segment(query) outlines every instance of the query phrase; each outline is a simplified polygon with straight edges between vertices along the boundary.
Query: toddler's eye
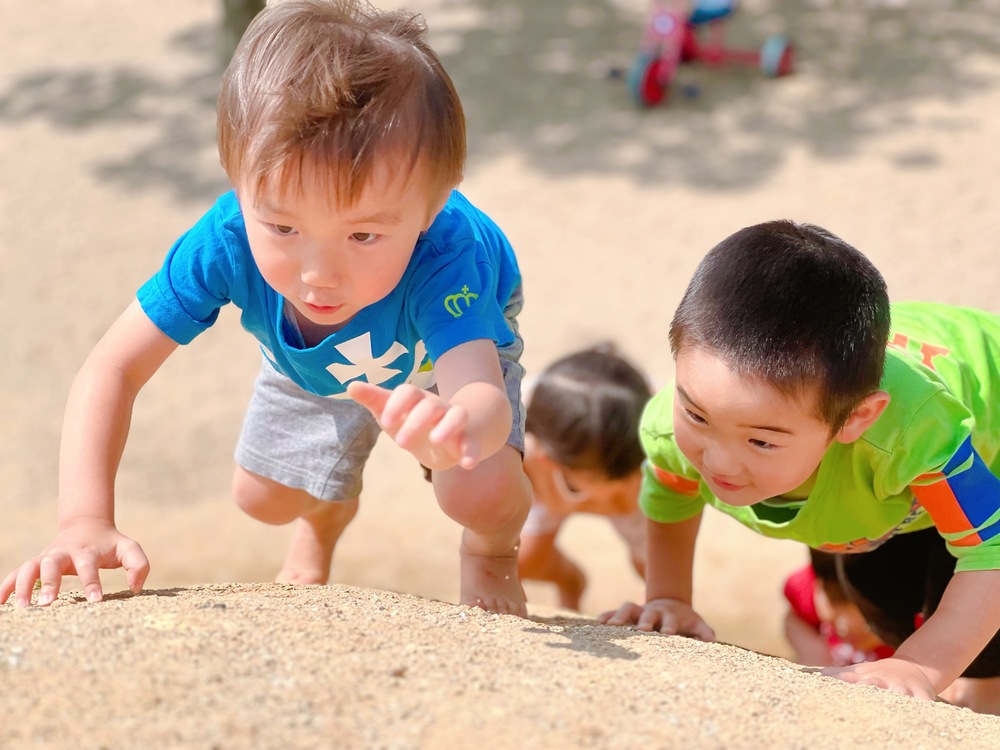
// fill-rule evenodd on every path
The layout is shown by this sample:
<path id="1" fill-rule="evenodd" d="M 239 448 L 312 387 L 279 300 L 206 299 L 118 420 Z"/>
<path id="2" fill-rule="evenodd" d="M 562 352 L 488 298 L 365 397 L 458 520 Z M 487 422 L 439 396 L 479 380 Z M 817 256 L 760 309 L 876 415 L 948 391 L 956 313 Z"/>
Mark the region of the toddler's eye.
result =
<path id="1" fill-rule="evenodd" d="M 773 444 L 763 440 L 755 439 L 750 439 L 749 442 L 753 446 L 764 449 L 773 449 L 777 447 Z"/>
<path id="2" fill-rule="evenodd" d="M 370 244 L 377 240 L 379 236 L 378 234 L 370 232 L 356 232 L 351 235 L 351 239 L 361 244 Z"/>
<path id="3" fill-rule="evenodd" d="M 296 230 L 293 227 L 285 225 L 273 224 L 271 226 L 274 232 L 282 236 L 288 236 L 294 234 Z"/>

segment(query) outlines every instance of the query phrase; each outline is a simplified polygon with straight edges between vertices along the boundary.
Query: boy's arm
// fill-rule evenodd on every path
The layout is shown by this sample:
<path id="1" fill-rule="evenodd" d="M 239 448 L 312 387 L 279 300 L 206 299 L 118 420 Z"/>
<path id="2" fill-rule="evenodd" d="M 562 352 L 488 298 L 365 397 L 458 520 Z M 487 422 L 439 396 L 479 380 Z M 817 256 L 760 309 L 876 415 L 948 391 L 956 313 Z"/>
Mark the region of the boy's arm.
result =
<path id="1" fill-rule="evenodd" d="M 701 519 L 701 512 L 692 517 L 675 523 L 662 523 L 647 519 L 646 603 L 643 607 L 627 602 L 616 611 L 603 613 L 598 619 L 602 622 L 613 625 L 635 625 L 638 630 L 684 635 L 707 641 L 715 641 L 715 633 L 692 608 L 694 550 Z"/>
<path id="2" fill-rule="evenodd" d="M 357 381 L 347 386 L 350 397 L 370 410 L 385 431 L 402 447 L 431 469 L 442 470 L 458 465 L 469 469 L 504 446 L 511 428 L 512 416 L 495 345 L 491 340 L 480 339 L 461 344 L 444 353 L 435 363 L 434 369 L 439 393 L 435 394 L 407 384 L 392 390 Z"/>
<path id="3" fill-rule="evenodd" d="M 134 401 L 140 389 L 178 345 L 160 331 L 144 313 L 137 302 L 132 303 L 98 342 L 72 383 L 66 406 L 60 450 L 58 532 L 52 543 L 38 556 L 22 564 L 0 584 L 0 602 L 6 601 L 16 589 L 16 603 L 27 606 L 36 580 L 41 580 L 38 604 L 48 604 L 57 596 L 63 575 L 77 574 L 89 600 L 98 601 L 103 597 L 98 571 L 102 568 L 125 567 L 132 591 L 141 590 L 149 565 L 139 545 L 119 533 L 114 525 L 114 480 L 127 438 Z"/>
<path id="4" fill-rule="evenodd" d="M 849 682 L 874 685 L 925 699 L 933 699 L 962 673 L 1000 629 L 1000 570 L 956 572 L 946 588 L 937 610 L 896 651 L 893 657 L 850 667 L 825 669 L 823 673 Z"/>
<path id="5" fill-rule="evenodd" d="M 987 569 L 959 571 L 952 577 L 934 614 L 912 635 L 903 642 L 892 657 L 875 662 L 840 669 L 830 668 L 823 673 L 851 682 L 861 682 L 928 699 L 932 699 L 962 673 L 996 633 L 1000 624 L 1000 571 Z M 913 493 L 947 541 L 953 555 L 961 549 L 968 556 L 986 547 L 981 540 L 994 538 L 999 523 L 996 519 L 1000 482 L 976 451 L 967 435 L 955 454 L 939 470 L 922 474 L 911 483 Z"/>

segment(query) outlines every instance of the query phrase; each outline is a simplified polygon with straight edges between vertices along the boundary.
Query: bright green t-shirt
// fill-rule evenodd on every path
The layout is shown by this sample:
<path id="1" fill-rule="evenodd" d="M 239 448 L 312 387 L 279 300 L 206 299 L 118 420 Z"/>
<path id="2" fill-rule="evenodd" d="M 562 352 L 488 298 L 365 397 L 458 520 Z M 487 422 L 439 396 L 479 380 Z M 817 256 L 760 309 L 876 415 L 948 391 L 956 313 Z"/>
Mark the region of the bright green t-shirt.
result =
<path id="1" fill-rule="evenodd" d="M 892 327 L 881 388 L 892 396 L 884 414 L 857 440 L 849 444 L 833 442 L 820 462 L 814 487 L 803 501 L 733 507 L 716 498 L 675 444 L 672 420 L 673 387 L 665 388 L 650 401 L 639 428 L 647 457 L 640 506 L 649 519 L 671 523 L 695 516 L 705 505 L 714 506 L 764 536 L 797 540 L 820 550 L 859 552 L 874 548 L 893 535 L 935 526 L 958 561 L 957 570 L 1000 569 L 1000 397 L 1000 317 L 977 310 L 927 303 L 898 303 L 892 306 Z"/>

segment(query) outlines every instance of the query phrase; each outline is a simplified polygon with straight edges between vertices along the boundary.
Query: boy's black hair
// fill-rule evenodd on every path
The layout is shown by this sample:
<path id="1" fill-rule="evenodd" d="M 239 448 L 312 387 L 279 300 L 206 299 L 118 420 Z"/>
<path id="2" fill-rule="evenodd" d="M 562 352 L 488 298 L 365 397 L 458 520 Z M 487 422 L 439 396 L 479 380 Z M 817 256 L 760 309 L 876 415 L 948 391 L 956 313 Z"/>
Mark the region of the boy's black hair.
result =
<path id="1" fill-rule="evenodd" d="M 643 409 L 651 397 L 651 390 L 644 376 L 608 343 L 561 358 L 545 369 L 535 385 L 527 410 L 525 429 L 537 438 L 545 450 L 556 462 L 575 469 L 599 470 L 612 479 L 623 478 L 640 467 L 644 457 L 638 434 L 638 426 Z"/>
<path id="2" fill-rule="evenodd" d="M 674 316 L 670 329 L 670 346 L 675 357 L 683 347 L 698 347 L 722 358 L 736 374 L 765 381 L 786 395 L 805 397 L 817 392 L 817 416 L 837 433 L 858 403 L 880 387 L 890 324 L 889 301 L 885 281 L 873 264 L 858 250 L 826 230 L 816 226 L 785 221 L 772 221 L 739 230 L 714 247 L 700 263 Z"/>

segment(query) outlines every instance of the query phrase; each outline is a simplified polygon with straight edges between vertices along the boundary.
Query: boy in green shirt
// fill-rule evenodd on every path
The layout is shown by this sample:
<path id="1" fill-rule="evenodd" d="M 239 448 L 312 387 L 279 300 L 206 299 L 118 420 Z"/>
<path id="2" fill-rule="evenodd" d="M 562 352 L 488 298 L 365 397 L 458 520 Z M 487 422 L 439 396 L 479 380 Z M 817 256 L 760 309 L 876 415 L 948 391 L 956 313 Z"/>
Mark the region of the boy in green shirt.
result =
<path id="1" fill-rule="evenodd" d="M 629 603 L 600 617 L 604 622 L 712 640 L 715 634 L 691 606 L 693 552 L 703 507 L 713 505 L 764 536 L 797 540 L 836 554 L 840 581 L 878 636 L 898 650 L 891 659 L 823 670 L 826 675 L 929 699 L 941 694 L 979 711 L 1000 712 L 1000 433 L 1000 317 L 973 310 L 920 303 L 897 304 L 890 307 L 884 281 L 875 267 L 854 248 L 819 227 L 777 221 L 743 229 L 717 245 L 700 264 L 671 323 L 670 342 L 676 365 L 676 383 L 653 398 L 644 415 L 640 432 L 647 458 L 640 504 L 648 519 L 647 601 L 644 606 Z"/>

